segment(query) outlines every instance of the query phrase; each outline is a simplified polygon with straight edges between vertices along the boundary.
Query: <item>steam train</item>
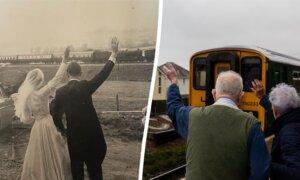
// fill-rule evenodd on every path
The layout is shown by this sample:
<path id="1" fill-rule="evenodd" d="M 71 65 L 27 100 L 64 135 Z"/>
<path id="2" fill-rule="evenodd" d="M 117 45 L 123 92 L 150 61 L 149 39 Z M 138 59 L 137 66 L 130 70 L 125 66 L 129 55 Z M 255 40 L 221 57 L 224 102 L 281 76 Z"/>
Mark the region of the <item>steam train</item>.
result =
<path id="1" fill-rule="evenodd" d="M 52 53 L 54 54 L 40 54 L 22 55 L 18 55 L 0 56 L 0 63 L 19 64 L 33 64 L 37 63 L 46 64 L 55 64 L 60 62 L 63 56 L 63 54 L 62 53 L 58 54 Z M 138 49 L 136 50 L 123 50 L 119 52 L 118 57 L 118 61 L 121 63 L 126 63 L 147 62 L 153 62 L 154 60 L 155 53 L 155 49 L 151 49 L 143 50 Z M 85 63 L 105 63 L 109 57 L 111 53 L 111 52 L 107 51 L 97 50 L 93 51 L 79 51 L 71 52 L 69 57 L 73 60 L 79 61 Z"/>

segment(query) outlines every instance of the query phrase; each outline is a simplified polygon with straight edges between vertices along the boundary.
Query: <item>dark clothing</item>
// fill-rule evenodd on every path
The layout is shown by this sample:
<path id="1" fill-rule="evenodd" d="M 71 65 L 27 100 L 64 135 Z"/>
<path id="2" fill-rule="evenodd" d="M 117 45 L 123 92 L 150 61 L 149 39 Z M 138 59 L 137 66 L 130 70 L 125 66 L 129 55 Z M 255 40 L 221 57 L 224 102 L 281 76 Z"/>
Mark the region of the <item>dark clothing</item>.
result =
<path id="1" fill-rule="evenodd" d="M 79 157 L 77 160 L 77 157 L 73 157 L 71 162 L 71 166 L 72 174 L 74 174 L 73 177 L 74 180 L 83 180 L 84 178 L 84 163 L 86 164 L 88 172 L 89 172 L 89 178 L 92 180 L 98 180 L 103 179 L 102 172 L 102 165 L 101 167 L 102 161 L 98 160 L 100 159 L 104 160 L 104 157 L 95 160 L 95 159 L 91 157 L 91 158 L 80 159 Z"/>
<path id="2" fill-rule="evenodd" d="M 249 158 L 249 175 L 248 179 L 254 179 L 252 180 L 263 179 L 267 179 L 269 175 L 269 171 L 270 157 L 266 148 L 264 137 L 260 129 L 259 125 L 256 123 L 250 128 L 249 132 L 246 145 Z M 168 114 L 171 119 L 176 130 L 183 138 L 187 139 L 188 135 L 189 124 L 191 107 L 184 105 L 181 98 L 178 86 L 176 84 L 172 84 L 168 89 L 167 98 Z M 215 132 L 218 133 L 217 129 Z"/>
<path id="3" fill-rule="evenodd" d="M 186 179 L 194 180 L 203 179 L 220 180 L 218 179 L 231 180 L 248 179 L 250 174 L 249 167 L 249 159 L 247 141 L 251 127 L 255 124 L 259 124 L 257 120 L 253 115 L 225 105 L 214 105 L 216 104 L 199 108 L 194 108 L 190 111 L 189 120 L 189 124 L 187 144 L 187 156 Z M 262 174 L 257 174 L 255 179 L 262 179 Z"/>
<path id="4" fill-rule="evenodd" d="M 92 101 L 92 95 L 103 82 L 107 79 L 115 64 L 111 61 L 108 61 L 100 72 L 93 78 L 89 81 L 83 80 L 82 81 L 72 80 L 66 85 L 58 89 L 56 92 L 55 98 L 52 102 L 52 108 L 51 112 L 55 124 L 60 132 L 66 132 L 71 164 L 73 179 L 79 180 L 83 179 L 82 173 L 83 171 L 83 163 L 87 164 L 89 175 L 95 177 L 93 178 L 98 180 L 101 173 L 101 165 L 106 153 L 106 144 L 98 117 Z M 62 118 L 63 114 L 65 114 L 67 123 L 67 130 L 63 127 Z"/>
<path id="5" fill-rule="evenodd" d="M 267 118 L 266 120 L 266 124 L 264 132 L 265 136 L 266 137 L 270 136 L 274 134 L 274 129 L 275 123 L 273 122 L 275 122 L 273 118 L 271 117 L 273 117 L 272 106 L 269 100 L 267 95 L 266 95 L 264 96 L 260 99 L 259 105 L 260 104 L 263 108 L 264 106 L 265 112 L 266 110 L 265 116 L 270 118 Z"/>
<path id="6" fill-rule="evenodd" d="M 271 156 L 272 154 L 271 173 L 271 179 L 276 180 L 300 180 L 300 108 L 296 108 L 291 110 L 277 118 L 275 122 L 275 137 L 273 142 Z M 261 100 L 261 105 L 271 104 L 270 103 L 266 95 Z M 270 111 L 271 110 L 271 106 L 262 106 Z"/>
<path id="7" fill-rule="evenodd" d="M 260 104 L 263 108 L 264 106 L 264 108 L 267 112 L 271 112 L 272 110 L 272 106 L 269 100 L 267 95 L 266 95 L 264 96 L 260 99 L 259 105 Z"/>

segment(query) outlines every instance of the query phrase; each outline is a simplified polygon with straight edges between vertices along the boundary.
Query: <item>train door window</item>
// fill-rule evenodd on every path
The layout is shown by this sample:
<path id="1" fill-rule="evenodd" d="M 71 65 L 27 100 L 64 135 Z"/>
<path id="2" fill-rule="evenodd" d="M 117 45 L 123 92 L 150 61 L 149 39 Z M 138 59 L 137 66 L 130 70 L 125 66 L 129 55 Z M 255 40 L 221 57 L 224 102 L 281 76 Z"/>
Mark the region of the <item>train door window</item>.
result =
<path id="1" fill-rule="evenodd" d="M 206 83 L 206 59 L 204 58 L 198 58 L 194 60 L 193 67 L 193 84 L 194 88 L 198 90 L 203 89 L 205 89 Z"/>
<path id="2" fill-rule="evenodd" d="M 217 62 L 219 63 L 215 63 L 214 66 L 214 82 L 213 86 L 215 85 L 216 81 L 217 78 L 220 73 L 226 71 L 230 70 L 230 63 L 224 62 Z"/>
<path id="3" fill-rule="evenodd" d="M 245 91 L 250 92 L 251 90 L 252 85 L 251 82 L 255 79 L 261 80 L 262 78 L 262 70 L 261 59 L 257 57 L 246 57 L 241 60 L 241 75 L 243 79 L 244 92 Z"/>

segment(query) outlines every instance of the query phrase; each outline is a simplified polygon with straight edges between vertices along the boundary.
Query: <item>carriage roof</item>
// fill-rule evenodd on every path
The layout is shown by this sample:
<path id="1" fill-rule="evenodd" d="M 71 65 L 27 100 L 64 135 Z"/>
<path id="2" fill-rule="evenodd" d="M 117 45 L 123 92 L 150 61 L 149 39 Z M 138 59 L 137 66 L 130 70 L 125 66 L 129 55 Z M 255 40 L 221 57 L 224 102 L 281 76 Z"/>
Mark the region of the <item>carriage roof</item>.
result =
<path id="1" fill-rule="evenodd" d="M 265 48 L 254 46 L 227 46 L 225 47 L 215 48 L 202 51 L 201 52 L 221 51 L 228 50 L 246 50 L 255 51 L 260 53 L 267 57 L 270 61 L 276 62 L 284 64 L 294 65 L 296 66 L 300 66 L 300 59 L 287 55 L 270 50 Z"/>

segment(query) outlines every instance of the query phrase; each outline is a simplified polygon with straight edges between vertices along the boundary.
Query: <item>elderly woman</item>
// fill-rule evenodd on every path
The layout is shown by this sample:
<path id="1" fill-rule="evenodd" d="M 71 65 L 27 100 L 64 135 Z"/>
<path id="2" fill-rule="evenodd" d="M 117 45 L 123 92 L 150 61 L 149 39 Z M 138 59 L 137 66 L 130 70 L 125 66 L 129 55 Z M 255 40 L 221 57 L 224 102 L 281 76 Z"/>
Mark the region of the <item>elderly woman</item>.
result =
<path id="1" fill-rule="evenodd" d="M 274 128 L 275 138 L 273 144 L 271 155 L 272 155 L 271 174 L 271 180 L 300 180 L 300 99 L 298 94 L 295 88 L 283 83 L 278 85 L 272 89 L 269 95 L 268 99 L 266 95 L 262 95 L 264 90 L 262 85 L 260 81 L 255 80 L 252 84 L 253 84 L 253 90 L 261 100 L 260 104 L 264 106 L 264 108 L 268 109 L 272 108 L 273 115 L 276 120 L 275 123 L 275 130 Z"/>

